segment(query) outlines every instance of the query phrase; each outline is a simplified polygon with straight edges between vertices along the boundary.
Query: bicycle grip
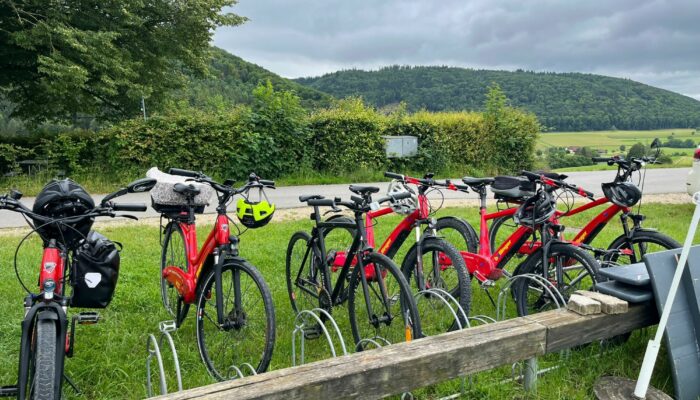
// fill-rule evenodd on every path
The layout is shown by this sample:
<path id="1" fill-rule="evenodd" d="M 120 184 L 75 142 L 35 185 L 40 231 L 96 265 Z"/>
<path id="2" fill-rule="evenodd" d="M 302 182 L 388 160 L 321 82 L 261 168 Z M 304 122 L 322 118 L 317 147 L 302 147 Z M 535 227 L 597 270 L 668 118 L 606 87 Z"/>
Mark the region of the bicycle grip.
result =
<path id="1" fill-rule="evenodd" d="M 113 203 L 111 208 L 115 211 L 120 211 L 139 212 L 143 212 L 147 210 L 147 206 L 143 203 Z"/>
<path id="2" fill-rule="evenodd" d="M 399 200 L 411 197 L 413 194 L 407 191 L 403 192 L 402 192 L 389 197 L 390 201 L 391 199 L 395 200 Z"/>
<path id="3" fill-rule="evenodd" d="M 385 172 L 384 175 L 386 177 L 394 179 L 403 180 L 404 180 L 404 175 L 399 174 L 391 172 Z"/>
<path id="4" fill-rule="evenodd" d="M 610 159 L 611 158 L 603 157 L 593 157 L 590 159 L 594 162 L 608 162 Z"/>
<path id="5" fill-rule="evenodd" d="M 275 181 L 271 180 L 265 180 L 261 179 L 260 178 L 259 183 L 265 186 L 270 186 L 274 187 L 275 185 Z"/>
<path id="6" fill-rule="evenodd" d="M 526 177 L 531 180 L 536 180 L 540 179 L 540 175 L 538 174 L 536 174 L 526 170 L 522 170 L 520 174 L 525 177 Z"/>
<path id="7" fill-rule="evenodd" d="M 190 170 L 183 169 L 177 168 L 170 168 L 168 172 L 169 174 L 195 178 L 200 176 L 200 173 Z"/>
<path id="8" fill-rule="evenodd" d="M 329 206 L 331 207 L 335 205 L 335 203 L 333 199 L 309 199 L 306 203 L 310 206 Z"/>

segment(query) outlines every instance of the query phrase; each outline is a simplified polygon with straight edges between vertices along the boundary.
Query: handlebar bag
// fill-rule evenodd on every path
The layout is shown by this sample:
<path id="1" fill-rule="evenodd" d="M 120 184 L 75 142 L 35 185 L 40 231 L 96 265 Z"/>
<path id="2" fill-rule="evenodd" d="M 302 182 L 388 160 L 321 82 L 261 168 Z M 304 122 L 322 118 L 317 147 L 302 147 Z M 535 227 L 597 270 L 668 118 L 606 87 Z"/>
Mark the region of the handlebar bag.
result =
<path id="1" fill-rule="evenodd" d="M 112 300 L 116 287 L 119 273 L 121 245 L 117 245 L 99 233 L 91 230 L 86 239 L 82 241 L 73 254 L 71 277 L 71 283 L 73 290 L 71 301 L 71 307 L 96 308 L 106 308 Z"/>
<path id="2" fill-rule="evenodd" d="M 160 171 L 156 166 L 147 171 L 146 177 L 157 179 L 156 185 L 150 191 L 153 209 L 164 214 L 175 214 L 187 211 L 188 206 L 193 207 L 196 213 L 202 213 L 214 193 L 214 189 L 209 185 L 188 181 L 186 177 L 168 174 Z M 192 184 L 201 191 L 188 203 L 188 199 L 183 195 L 174 191 L 173 188 L 176 183 Z"/>
<path id="3" fill-rule="evenodd" d="M 526 178 L 510 176 L 496 176 L 491 186 L 491 190 L 494 194 L 496 198 L 501 198 L 507 200 L 520 200 L 534 195 L 535 191 L 535 184 Z"/>

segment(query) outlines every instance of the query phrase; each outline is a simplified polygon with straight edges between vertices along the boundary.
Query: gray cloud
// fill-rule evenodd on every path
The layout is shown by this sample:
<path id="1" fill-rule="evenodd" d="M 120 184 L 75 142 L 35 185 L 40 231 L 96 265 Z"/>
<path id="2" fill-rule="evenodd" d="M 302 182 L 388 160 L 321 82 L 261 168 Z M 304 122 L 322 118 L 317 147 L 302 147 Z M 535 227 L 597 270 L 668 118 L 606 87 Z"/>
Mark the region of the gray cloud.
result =
<path id="1" fill-rule="evenodd" d="M 312 76 L 347 68 L 373 69 L 392 64 L 425 65 L 450 65 L 476 68 L 590 72 L 633 79 L 700 99 L 700 0 L 589 0 L 583 1 L 519 0 L 241 0 L 233 11 L 252 19 L 241 27 L 219 29 L 215 34 L 214 44 L 286 77 Z"/>

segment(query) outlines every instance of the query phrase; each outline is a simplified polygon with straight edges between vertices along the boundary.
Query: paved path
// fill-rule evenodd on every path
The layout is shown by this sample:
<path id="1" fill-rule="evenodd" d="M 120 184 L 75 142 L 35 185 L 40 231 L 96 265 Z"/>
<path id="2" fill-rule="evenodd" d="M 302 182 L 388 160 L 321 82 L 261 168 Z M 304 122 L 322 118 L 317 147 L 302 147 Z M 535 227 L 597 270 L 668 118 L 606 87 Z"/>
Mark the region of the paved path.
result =
<path id="1" fill-rule="evenodd" d="M 348 197 L 348 184 L 333 184 L 328 185 L 288 186 L 267 191 L 270 201 L 274 202 L 278 208 L 294 208 L 302 206 L 297 197 L 303 194 L 321 194 L 327 197 Z M 674 169 L 647 169 L 646 182 L 642 192 L 649 194 L 672 193 L 686 193 L 686 178 L 690 168 L 676 168 Z M 599 195 L 601 194 L 600 183 L 612 181 L 615 172 L 609 171 L 577 172 L 570 172 L 568 181 L 576 184 Z M 0 211 L 0 228 L 21 227 L 27 225 L 20 214 L 7 211 Z M 148 193 L 138 193 L 124 196 L 117 200 L 123 202 L 143 202 L 150 205 L 150 197 Z M 452 199 L 477 198 L 473 193 L 466 194 L 450 191 L 443 191 L 446 199 Z M 154 217 L 159 215 L 149 207 L 148 211 L 139 215 L 145 217 Z M 386 191 L 389 182 L 371 183 L 369 184 L 381 187 L 382 192 Z M 33 196 L 21 200 L 30 207 L 34 200 Z M 215 204 L 207 208 L 206 212 L 214 212 Z M 96 203 L 100 201 L 101 195 L 94 196 Z"/>

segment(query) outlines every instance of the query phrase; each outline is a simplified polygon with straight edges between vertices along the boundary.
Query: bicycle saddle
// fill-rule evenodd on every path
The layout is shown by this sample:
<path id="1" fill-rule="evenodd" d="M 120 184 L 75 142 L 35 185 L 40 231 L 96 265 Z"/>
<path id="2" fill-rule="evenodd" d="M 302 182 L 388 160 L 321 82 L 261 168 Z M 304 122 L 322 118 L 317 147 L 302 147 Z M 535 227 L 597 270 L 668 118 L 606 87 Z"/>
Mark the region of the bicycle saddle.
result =
<path id="1" fill-rule="evenodd" d="M 494 182 L 494 178 L 491 177 L 483 178 L 465 177 L 461 179 L 464 183 L 472 187 L 481 187 L 492 184 Z"/>
<path id="2" fill-rule="evenodd" d="M 321 199 L 324 197 L 320 195 L 300 195 L 299 197 L 299 201 L 301 202 L 305 202 L 312 199 Z"/>
<path id="3" fill-rule="evenodd" d="M 177 193 L 179 193 L 188 197 L 193 197 L 199 194 L 201 190 L 193 185 L 191 184 L 175 183 L 173 187 L 173 191 Z"/>
<path id="4" fill-rule="evenodd" d="M 350 185 L 348 189 L 354 193 L 361 195 L 366 195 L 376 193 L 378 193 L 380 189 L 377 187 L 372 186 Z"/>

